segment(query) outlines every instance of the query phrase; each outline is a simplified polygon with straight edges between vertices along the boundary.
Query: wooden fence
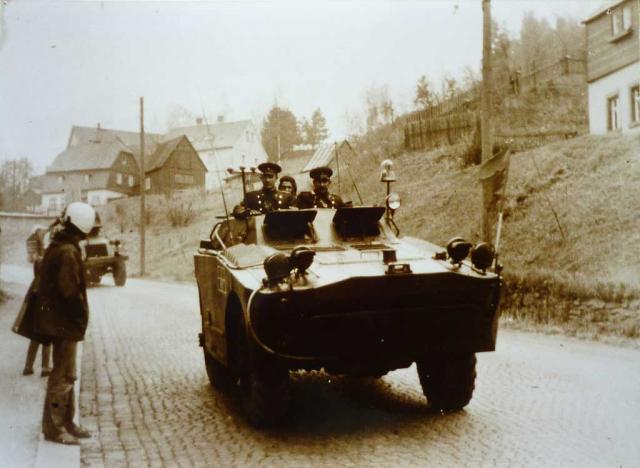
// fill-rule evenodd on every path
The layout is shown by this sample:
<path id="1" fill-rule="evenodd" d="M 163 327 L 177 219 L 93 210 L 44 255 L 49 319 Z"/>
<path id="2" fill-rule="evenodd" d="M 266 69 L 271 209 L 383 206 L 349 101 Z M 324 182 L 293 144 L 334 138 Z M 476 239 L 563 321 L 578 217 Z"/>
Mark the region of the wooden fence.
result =
<path id="1" fill-rule="evenodd" d="M 463 138 L 470 138 L 479 122 L 480 89 L 478 85 L 472 89 L 461 92 L 443 102 L 423 110 L 413 112 L 402 117 L 404 129 L 404 145 L 406 149 L 417 150 L 452 144 Z M 493 88 L 493 94 L 517 96 L 521 91 L 546 87 L 549 82 L 562 76 L 575 75 L 582 75 L 586 74 L 585 61 L 578 59 L 574 59 L 567 56 L 545 67 L 535 69 L 535 63 L 532 63 L 533 72 L 522 76 L 517 72 L 512 73 L 508 83 Z M 562 135 L 573 132 L 570 130 L 560 130 L 553 132 L 544 132 Z"/>

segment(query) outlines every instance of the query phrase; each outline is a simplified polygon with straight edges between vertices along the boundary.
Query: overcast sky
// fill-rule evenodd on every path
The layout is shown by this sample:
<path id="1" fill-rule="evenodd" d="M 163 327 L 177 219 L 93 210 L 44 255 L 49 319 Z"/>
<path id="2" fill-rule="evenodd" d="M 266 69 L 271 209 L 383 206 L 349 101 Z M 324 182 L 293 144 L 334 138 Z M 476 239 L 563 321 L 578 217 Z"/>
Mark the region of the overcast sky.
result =
<path id="1" fill-rule="evenodd" d="M 72 124 L 139 131 L 138 97 L 145 97 L 145 126 L 148 131 L 164 132 L 182 107 L 199 116 L 204 111 L 210 120 L 221 114 L 228 120 L 253 119 L 258 125 L 274 102 L 290 109 L 297 117 L 309 116 L 318 106 L 327 118 L 331 138 L 340 138 L 349 130 L 346 115 L 363 113 L 364 91 L 372 85 L 387 85 L 399 110 L 410 108 L 417 80 L 424 73 L 436 84 L 445 73 L 461 79 L 466 66 L 479 70 L 482 48 L 482 21 L 481 0 L 413 1 L 199 1 L 182 2 L 8 1 L 0 1 L 0 160 L 28 156 L 40 172 L 65 148 Z M 581 20 L 601 4 L 602 0 L 492 0 L 493 17 L 517 36 L 523 14 L 528 10 L 553 22 L 556 16 L 570 16 Z"/>

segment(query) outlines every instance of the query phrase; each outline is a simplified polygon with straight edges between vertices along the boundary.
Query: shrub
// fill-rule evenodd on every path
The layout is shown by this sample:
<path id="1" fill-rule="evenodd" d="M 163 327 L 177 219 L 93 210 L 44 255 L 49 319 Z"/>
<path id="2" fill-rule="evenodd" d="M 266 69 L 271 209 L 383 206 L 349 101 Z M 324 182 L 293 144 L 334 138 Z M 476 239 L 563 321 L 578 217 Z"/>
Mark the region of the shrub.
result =
<path id="1" fill-rule="evenodd" d="M 172 201 L 169 205 L 167 212 L 168 219 L 172 227 L 188 226 L 195 218 L 195 211 L 193 208 L 193 203 L 191 202 Z"/>

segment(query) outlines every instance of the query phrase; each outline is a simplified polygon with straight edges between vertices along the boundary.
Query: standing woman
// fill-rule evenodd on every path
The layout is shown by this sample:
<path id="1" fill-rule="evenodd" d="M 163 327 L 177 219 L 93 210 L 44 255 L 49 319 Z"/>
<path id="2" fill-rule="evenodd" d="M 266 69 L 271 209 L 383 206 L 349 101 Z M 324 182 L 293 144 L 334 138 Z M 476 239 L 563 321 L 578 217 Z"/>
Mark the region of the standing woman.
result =
<path id="1" fill-rule="evenodd" d="M 84 239 L 95 224 L 96 214 L 93 208 L 86 203 L 74 202 L 67 207 L 62 223 L 62 229 L 54 234 L 42 260 L 38 293 L 38 307 L 34 322 L 34 329 L 36 333 L 49 337 L 53 345 L 53 368 L 49 377 L 43 412 L 42 431 L 46 440 L 63 444 L 79 445 L 78 438 L 90 438 L 90 432 L 73 422 L 75 410 L 74 383 L 77 377 L 76 370 L 76 344 L 84 339 L 89 317 L 84 271 L 79 242 Z"/>

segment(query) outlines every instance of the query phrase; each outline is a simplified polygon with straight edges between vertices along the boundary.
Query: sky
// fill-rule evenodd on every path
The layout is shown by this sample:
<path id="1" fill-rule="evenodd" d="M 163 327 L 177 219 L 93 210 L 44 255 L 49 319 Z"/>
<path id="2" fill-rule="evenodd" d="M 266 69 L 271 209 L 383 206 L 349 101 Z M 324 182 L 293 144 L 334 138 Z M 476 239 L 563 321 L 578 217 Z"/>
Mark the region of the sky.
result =
<path id="1" fill-rule="evenodd" d="M 308 117 L 319 107 L 327 120 L 331 139 L 340 139 L 349 133 L 353 116 L 363 116 L 366 89 L 386 85 L 399 112 L 411 110 L 416 83 L 423 73 L 435 84 L 446 75 L 461 78 L 469 67 L 479 72 L 482 52 L 482 0 L 311 1 L 54 1 L 0 0 L 0 160 L 29 157 L 39 174 L 65 149 L 72 124 L 139 131 L 139 97 L 145 96 L 145 131 L 164 132 L 171 126 L 194 123 L 195 118 L 204 114 L 210 123 L 222 114 L 227 121 L 251 119 L 259 126 L 273 103 L 291 110 L 297 118 Z M 558 16 L 570 16 L 579 21 L 600 6 L 603 0 L 492 0 L 492 17 L 517 37 L 523 15 L 529 10 L 553 23 Z"/>

